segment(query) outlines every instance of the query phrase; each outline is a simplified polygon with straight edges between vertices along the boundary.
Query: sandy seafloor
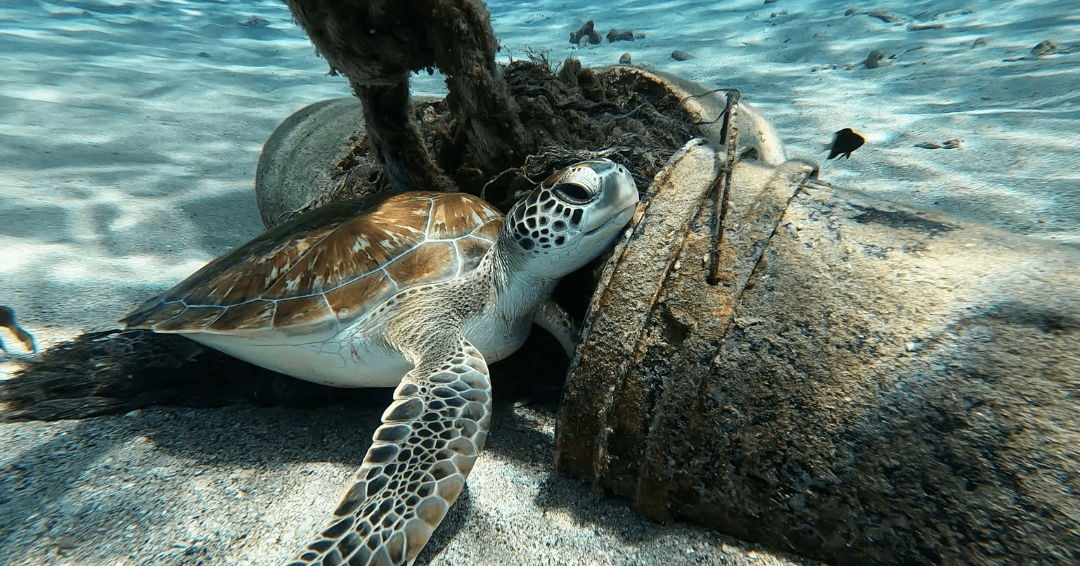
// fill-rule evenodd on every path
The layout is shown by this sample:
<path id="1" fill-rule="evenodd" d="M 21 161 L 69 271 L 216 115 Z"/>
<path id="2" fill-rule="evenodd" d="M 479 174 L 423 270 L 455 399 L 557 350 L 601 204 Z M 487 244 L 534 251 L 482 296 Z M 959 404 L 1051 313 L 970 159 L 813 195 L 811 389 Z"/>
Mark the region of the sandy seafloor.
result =
<path id="1" fill-rule="evenodd" d="M 124 312 L 261 231 L 251 189 L 260 146 L 278 122 L 315 100 L 349 95 L 343 78 L 332 77 L 282 3 L 270 1 L 1 1 L 0 6 L 0 304 L 12 307 L 43 349 L 88 330 L 110 329 Z M 839 128 L 853 127 L 871 140 L 849 160 L 823 162 L 823 179 L 899 202 L 943 211 L 1033 237 L 1080 246 L 1080 6 L 1073 1 L 929 1 L 909 2 L 745 1 L 591 2 L 587 1 L 491 2 L 492 22 L 507 59 L 538 51 L 556 62 L 573 55 L 588 65 L 614 64 L 625 51 L 638 63 L 714 86 L 737 87 L 773 124 L 788 144 L 788 155 L 824 158 L 820 146 Z M 0 424 L 0 564 L 277 564 L 287 558 L 321 526 L 362 459 L 378 412 L 280 410 L 238 406 L 211 411 L 167 407 L 75 422 Z M 430 564 L 787 564 L 801 561 L 685 525 L 657 526 L 633 515 L 623 501 L 598 499 L 580 481 L 552 473 L 552 415 L 521 408 L 499 412 L 486 453 L 469 479 L 469 489 L 423 555 Z M 576 48 L 567 35 L 589 18 L 601 29 L 633 30 L 639 40 Z M 26 358 L 8 334 L 0 334 L 13 353 L 0 359 L 0 379 Z M 424 74 L 413 80 L 414 93 L 441 94 L 441 80 Z M 869 70 L 862 62 L 873 48 L 884 52 L 890 65 Z M 960 149 L 922 149 L 915 144 L 961 139 Z M 1058 51 L 1035 57 L 1032 48 L 1047 39 Z M 676 48 L 695 56 L 680 63 L 669 56 Z"/>

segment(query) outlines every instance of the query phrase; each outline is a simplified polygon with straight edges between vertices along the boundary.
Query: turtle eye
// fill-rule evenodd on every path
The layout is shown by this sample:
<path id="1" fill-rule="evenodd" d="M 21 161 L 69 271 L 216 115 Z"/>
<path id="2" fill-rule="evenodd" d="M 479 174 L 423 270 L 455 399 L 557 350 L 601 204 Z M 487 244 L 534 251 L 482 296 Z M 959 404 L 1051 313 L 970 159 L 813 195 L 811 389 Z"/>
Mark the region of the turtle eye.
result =
<path id="1" fill-rule="evenodd" d="M 562 199 L 572 204 L 576 204 L 581 205 L 586 204 L 593 200 L 594 196 L 589 190 L 582 186 L 575 183 L 566 183 L 553 188 L 553 192 Z"/>

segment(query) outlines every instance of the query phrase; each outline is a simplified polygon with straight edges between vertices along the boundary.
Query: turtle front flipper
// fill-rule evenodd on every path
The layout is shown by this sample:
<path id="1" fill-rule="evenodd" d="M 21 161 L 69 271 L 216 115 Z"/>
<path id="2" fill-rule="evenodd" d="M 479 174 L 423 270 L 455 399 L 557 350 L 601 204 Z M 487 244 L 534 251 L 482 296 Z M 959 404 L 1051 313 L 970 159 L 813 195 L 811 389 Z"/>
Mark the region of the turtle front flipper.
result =
<path id="1" fill-rule="evenodd" d="M 462 337 L 441 356 L 432 356 L 405 375 L 395 392 L 395 401 L 382 415 L 383 424 L 374 433 L 373 442 L 356 477 L 357 482 L 346 495 L 334 514 L 330 525 L 288 565 L 337 564 L 384 566 L 411 564 L 461 492 L 478 454 L 485 444 L 491 421 L 491 391 L 487 366 L 480 352 Z"/>
<path id="2" fill-rule="evenodd" d="M 577 326 L 570 315 L 549 296 L 546 301 L 539 306 L 534 317 L 534 322 L 549 332 L 557 339 L 569 358 L 572 358 L 579 339 Z"/>

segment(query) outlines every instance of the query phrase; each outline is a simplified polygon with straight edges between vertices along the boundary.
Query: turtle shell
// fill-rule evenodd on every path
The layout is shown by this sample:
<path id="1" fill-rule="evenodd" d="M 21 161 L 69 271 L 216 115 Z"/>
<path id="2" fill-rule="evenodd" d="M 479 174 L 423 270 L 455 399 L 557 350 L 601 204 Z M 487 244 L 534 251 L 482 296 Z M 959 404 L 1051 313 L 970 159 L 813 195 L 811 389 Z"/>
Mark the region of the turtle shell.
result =
<path id="1" fill-rule="evenodd" d="M 292 335 L 355 323 L 394 295 L 415 286 L 436 283 L 464 276 L 478 266 L 482 257 L 495 244 L 503 222 L 503 214 L 481 199 L 463 193 L 409 192 L 327 205 L 277 227 L 227 255 L 213 261 L 159 298 L 149 301 L 120 321 L 130 328 L 143 328 L 172 333 L 254 334 L 276 329 Z"/>

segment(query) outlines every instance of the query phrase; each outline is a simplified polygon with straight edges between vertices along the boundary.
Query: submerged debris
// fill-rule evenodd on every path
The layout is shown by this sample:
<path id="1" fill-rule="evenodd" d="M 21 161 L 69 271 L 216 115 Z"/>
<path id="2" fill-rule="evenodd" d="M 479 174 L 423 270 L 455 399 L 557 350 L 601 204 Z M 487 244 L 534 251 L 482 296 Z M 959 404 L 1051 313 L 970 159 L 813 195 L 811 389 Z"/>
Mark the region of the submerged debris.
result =
<path id="1" fill-rule="evenodd" d="M 247 20 L 239 24 L 242 27 L 251 29 L 260 28 L 264 28 L 269 25 L 269 21 L 266 20 L 253 15 Z"/>
<path id="2" fill-rule="evenodd" d="M 601 35 L 595 31 L 595 25 L 593 20 L 589 20 L 576 31 L 570 33 L 570 43 L 575 44 L 581 44 L 582 39 L 586 39 L 587 43 L 598 44 L 601 42 Z"/>
<path id="3" fill-rule="evenodd" d="M 916 144 L 915 147 L 926 149 L 959 149 L 962 145 L 962 140 L 958 139 L 950 139 L 943 142 L 928 141 Z"/>
<path id="4" fill-rule="evenodd" d="M 1062 44 L 1050 39 L 1046 39 L 1034 46 L 1031 50 L 1031 55 L 1027 56 L 1011 57 L 1003 60 L 1007 62 L 1039 60 L 1054 55 L 1063 55 L 1078 52 L 1080 52 L 1080 42 L 1076 42 L 1067 44 Z"/>
<path id="5" fill-rule="evenodd" d="M 1059 47 L 1057 43 L 1051 40 L 1044 40 L 1032 48 L 1032 54 L 1038 57 L 1041 57 L 1053 54 L 1059 51 Z"/>
<path id="6" fill-rule="evenodd" d="M 415 114 L 422 116 L 421 133 L 438 165 L 461 191 L 484 197 L 504 210 L 550 171 L 590 157 L 606 156 L 623 164 L 633 171 L 639 187 L 644 191 L 654 175 L 677 149 L 697 134 L 697 128 L 680 108 L 680 102 L 668 92 L 643 83 L 640 74 L 615 69 L 599 72 L 583 67 L 577 59 L 567 59 L 556 73 L 545 58 L 534 55 L 532 59 L 512 62 L 502 73 L 519 110 L 519 117 L 527 135 L 540 150 L 490 177 L 485 175 L 462 132 L 465 126 L 453 120 L 444 101 L 416 101 Z M 353 149 L 331 169 L 332 187 L 298 212 L 306 211 L 330 202 L 358 198 L 382 190 L 388 184 L 366 138 L 361 137 L 354 141 Z"/>
<path id="7" fill-rule="evenodd" d="M 886 55 L 881 50 L 874 49 L 869 53 L 867 57 L 863 62 L 864 66 L 869 69 L 872 69 L 881 67 L 891 65 L 891 61 L 885 59 Z"/>

